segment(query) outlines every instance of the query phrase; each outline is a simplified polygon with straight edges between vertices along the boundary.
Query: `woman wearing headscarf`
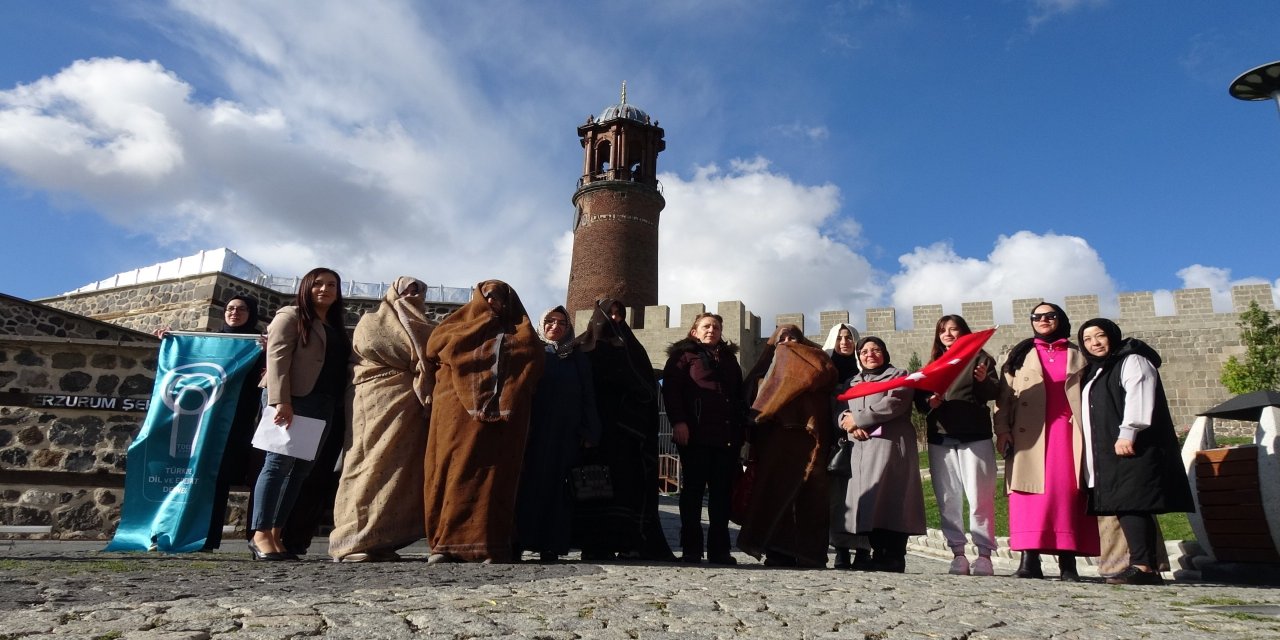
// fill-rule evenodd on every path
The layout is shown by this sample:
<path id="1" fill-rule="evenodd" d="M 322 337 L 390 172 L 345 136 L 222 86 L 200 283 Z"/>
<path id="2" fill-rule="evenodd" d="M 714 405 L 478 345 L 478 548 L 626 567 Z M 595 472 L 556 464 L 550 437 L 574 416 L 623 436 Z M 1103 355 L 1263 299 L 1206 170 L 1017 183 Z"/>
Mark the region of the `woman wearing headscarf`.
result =
<path id="1" fill-rule="evenodd" d="M 837 370 L 837 382 L 831 398 L 832 414 L 838 414 L 843 408 L 833 399 L 848 388 L 853 378 L 860 370 L 856 348 L 857 343 L 860 338 L 858 331 L 849 323 L 839 323 L 831 328 L 823 345 L 824 351 L 828 354 Z M 871 570 L 871 546 L 866 536 L 832 532 L 830 542 L 835 550 L 833 569 Z M 846 485 L 832 480 L 829 484 L 829 521 L 841 518 L 845 510 Z M 829 458 L 836 456 L 841 447 L 851 447 L 853 443 L 846 438 L 847 434 L 833 423 Z"/>
<path id="2" fill-rule="evenodd" d="M 609 467 L 614 493 L 611 499 L 579 502 L 574 507 L 574 545 L 583 550 L 583 560 L 609 560 L 617 556 L 669 562 L 675 559 L 663 533 L 658 510 L 658 390 L 649 356 L 626 322 L 626 308 L 620 301 L 605 298 L 597 301 L 589 326 L 577 340 L 590 361 L 596 395 L 596 405 L 602 430 L 598 446 L 584 451 L 585 459 Z"/>
<path id="3" fill-rule="evenodd" d="M 1182 462 L 1168 402 L 1157 370 L 1163 359 L 1147 344 L 1135 338 L 1123 339 L 1120 328 L 1107 318 L 1093 318 L 1082 325 L 1078 338 L 1089 364 L 1084 374 L 1083 396 L 1089 405 L 1082 418 L 1087 447 L 1085 459 L 1090 511 L 1098 515 L 1116 515 L 1129 550 L 1129 566 L 1118 575 L 1107 579 L 1110 584 L 1155 585 L 1164 584 L 1157 567 L 1159 527 L 1153 514 L 1194 511 L 1194 502 Z"/>
<path id="4" fill-rule="evenodd" d="M 345 329 L 345 311 L 339 276 L 334 270 L 321 267 L 309 271 L 300 281 L 295 305 L 278 309 L 268 328 L 265 385 L 267 392 L 267 404 L 275 409 L 275 425 L 288 429 L 295 415 L 318 419 L 326 423 L 320 446 L 328 436 L 335 408 L 348 387 L 351 348 Z M 256 559 L 270 560 L 297 559 L 287 550 L 282 538 L 283 526 L 287 522 L 314 462 L 278 453 L 267 453 L 254 488 L 251 528 L 254 532 L 248 546 Z"/>
<path id="5" fill-rule="evenodd" d="M 664 369 L 662 393 L 669 420 L 672 424 L 672 440 L 678 445 L 684 478 L 680 499 L 682 561 L 691 564 L 701 563 L 704 541 L 701 519 L 704 495 L 708 495 L 707 506 L 709 522 L 706 538 L 707 558 L 712 564 L 733 565 L 737 562 L 731 554 L 728 524 L 733 477 L 741 471 L 739 456 L 744 434 L 745 409 L 742 393 L 742 373 L 736 359 L 737 347 L 722 340 L 723 320 L 718 314 L 702 313 L 696 316 L 687 337 L 672 344 L 667 351 L 668 359 Z"/>
<path id="6" fill-rule="evenodd" d="M 426 455 L 424 500 L 427 538 L 431 548 L 429 562 L 462 561 L 511 562 L 514 547 L 516 499 L 529 424 L 533 393 L 545 365 L 545 350 L 516 292 L 504 282 L 489 279 L 475 286 L 472 299 L 440 323 L 431 333 L 424 358 L 437 366 Z"/>
<path id="7" fill-rule="evenodd" d="M 335 526 L 329 537 L 329 555 L 340 562 L 385 561 L 399 559 L 395 551 L 424 537 L 424 514 L 422 508 L 423 469 L 432 389 L 435 382 L 434 366 L 422 357 L 434 324 L 428 317 L 424 301 L 426 286 L 414 277 L 401 276 L 390 287 L 375 312 L 364 314 L 354 331 L 353 346 L 356 358 L 349 436 L 343 447 L 342 471 L 333 510 Z"/>
<path id="8" fill-rule="evenodd" d="M 250 444 L 258 419 L 261 390 L 257 385 L 265 366 L 265 353 L 256 360 L 242 385 L 215 483 L 212 512 L 209 529 L 202 550 L 211 551 L 220 547 L 231 485 L 246 484 L 252 448 Z M 217 333 L 256 335 L 260 333 L 258 305 L 255 299 L 239 294 L 231 297 L 224 303 L 224 323 Z"/>
<path id="9" fill-rule="evenodd" d="M 994 359 L 984 351 L 980 352 L 944 394 L 916 394 L 916 401 L 926 416 L 929 464 L 944 537 L 953 554 L 949 574 L 987 576 L 995 575 L 990 554 L 996 549 L 994 496 L 996 488 L 996 468 L 991 415 L 988 403 L 998 396 L 999 386 Z M 972 333 L 965 319 L 958 315 L 943 315 L 936 324 L 930 363 L 942 358 L 959 337 Z M 966 539 L 962 516 L 966 499 L 969 506 L 969 530 L 979 554 L 971 566 L 966 554 Z"/>
<path id="10" fill-rule="evenodd" d="M 516 530 L 518 551 L 528 550 L 538 553 L 541 561 L 550 563 L 570 551 L 573 504 L 568 481 L 571 469 L 579 464 L 581 448 L 595 446 L 600 434 L 590 362 L 577 346 L 567 310 L 561 305 L 542 313 L 539 325 L 545 353 L 545 367 L 533 397 L 531 418 L 516 506 Z"/>
<path id="11" fill-rule="evenodd" d="M 806 339 L 797 325 L 786 324 L 778 326 L 743 385 L 755 423 L 748 428 L 756 474 L 746 514 L 737 539 L 738 548 L 756 558 L 764 557 L 767 566 L 825 567 L 827 558 L 828 534 L 828 509 L 827 454 L 831 431 L 830 390 L 836 382 L 837 370 L 819 346 Z"/>
<path id="12" fill-rule="evenodd" d="M 904 573 L 907 540 L 911 536 L 926 533 L 922 487 L 919 472 L 915 430 L 910 420 L 913 390 L 905 386 L 891 390 L 848 400 L 846 409 L 837 416 L 837 423 L 853 446 L 851 459 L 852 477 L 832 483 L 844 494 L 843 507 L 831 522 L 833 539 L 839 541 L 849 535 L 864 535 L 868 537 L 872 551 L 870 570 Z M 907 371 L 891 366 L 888 349 L 880 338 L 869 336 L 859 340 L 856 347 L 862 371 L 852 378 L 851 390 L 859 384 L 883 381 L 907 375 Z"/>
<path id="13" fill-rule="evenodd" d="M 1010 549 L 1023 552 L 1017 577 L 1042 578 L 1041 553 L 1057 553 L 1062 581 L 1078 581 L 1076 555 L 1095 556 L 1101 552 L 1097 519 L 1087 513 L 1083 465 L 1085 444 L 1080 415 L 1082 375 L 1087 362 L 1076 345 L 1069 342 L 1071 326 L 1068 316 L 1059 306 L 1042 301 L 1033 308 L 1030 319 L 1034 335 L 1013 346 L 1001 371 L 1002 379 L 993 419 L 997 450 L 1005 456 L 1005 478 L 1009 495 Z"/>

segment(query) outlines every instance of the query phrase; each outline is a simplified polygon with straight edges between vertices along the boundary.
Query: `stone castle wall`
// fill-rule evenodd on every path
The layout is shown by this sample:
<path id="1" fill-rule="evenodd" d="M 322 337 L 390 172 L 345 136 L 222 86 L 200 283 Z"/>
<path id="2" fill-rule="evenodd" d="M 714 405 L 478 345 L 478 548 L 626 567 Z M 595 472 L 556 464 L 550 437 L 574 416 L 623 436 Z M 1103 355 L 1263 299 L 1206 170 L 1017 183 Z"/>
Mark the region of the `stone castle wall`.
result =
<path id="1" fill-rule="evenodd" d="M 150 332 L 162 326 L 178 330 L 212 330 L 222 326 L 223 301 L 238 292 L 257 299 L 264 322 L 280 307 L 291 303 L 293 297 L 223 274 L 205 274 L 177 279 L 46 299 L 43 304 L 0 294 L 0 537 L 49 537 L 63 539 L 103 539 L 112 536 L 122 503 L 127 449 L 141 428 L 154 384 L 159 341 Z M 346 305 L 348 328 L 353 329 L 362 313 L 376 308 L 378 300 L 349 298 Z M 428 312 L 440 321 L 460 305 L 430 302 Z M 240 511 L 233 509 L 229 515 L 234 519 Z"/>
<path id="2" fill-rule="evenodd" d="M 234 295 L 244 295 L 257 301 L 263 326 L 279 308 L 293 304 L 295 294 L 279 292 L 223 273 L 202 274 L 104 290 L 68 294 L 38 300 L 43 304 L 89 318 L 148 333 L 161 329 L 196 331 L 213 331 L 223 326 L 223 303 Z M 362 314 L 376 309 L 381 300 L 377 299 L 346 297 L 346 325 L 352 330 Z M 439 321 L 459 307 L 457 303 L 427 303 L 428 315 Z"/>
<path id="3" fill-rule="evenodd" d="M 1240 312 L 1255 302 L 1268 311 L 1275 308 L 1270 285 L 1262 284 L 1233 287 L 1231 312 L 1214 312 L 1209 288 L 1174 291 L 1175 314 L 1166 317 L 1155 314 L 1154 292 L 1122 292 L 1118 297 L 1119 317 L 1114 318 L 1126 335 L 1147 341 L 1163 356 L 1164 363 L 1160 371 L 1177 425 L 1188 428 L 1197 414 L 1231 397 L 1218 381 L 1222 364 L 1232 355 L 1244 357 L 1237 323 Z M 963 303 L 960 309 L 943 309 L 942 305 L 915 306 L 912 311 L 913 329 L 898 329 L 895 308 L 868 308 L 861 323 L 853 322 L 863 336 L 876 335 L 885 341 L 895 365 L 905 368 L 914 353 L 923 362 L 928 361 L 936 320 L 946 313 L 960 313 L 975 331 L 995 326 L 994 304 L 990 302 Z M 741 302 L 718 302 L 717 311 L 725 320 L 724 338 L 741 345 L 740 361 L 745 371 L 754 364 L 762 344 L 777 324 L 794 323 L 805 329 L 810 338 L 821 345 L 832 326 L 851 319 L 848 311 L 821 311 L 817 327 L 806 323 L 803 313 L 779 314 L 772 325 L 762 332 L 760 318 L 748 312 Z M 646 307 L 643 326 L 634 331 L 647 350 L 655 369 L 663 368 L 667 345 L 686 336 L 694 316 L 704 310 L 704 304 L 681 305 L 679 324 L 671 325 L 669 306 Z M 1000 326 L 986 347 L 1000 362 L 1014 344 L 1032 334 L 1027 320 Z M 1059 302 L 1073 322 L 1073 332 L 1086 320 L 1101 315 L 1098 295 L 1077 295 Z M 1012 301 L 1013 318 L 1027 318 L 1039 297 Z M 581 311 L 576 318 L 582 327 L 590 314 Z"/>

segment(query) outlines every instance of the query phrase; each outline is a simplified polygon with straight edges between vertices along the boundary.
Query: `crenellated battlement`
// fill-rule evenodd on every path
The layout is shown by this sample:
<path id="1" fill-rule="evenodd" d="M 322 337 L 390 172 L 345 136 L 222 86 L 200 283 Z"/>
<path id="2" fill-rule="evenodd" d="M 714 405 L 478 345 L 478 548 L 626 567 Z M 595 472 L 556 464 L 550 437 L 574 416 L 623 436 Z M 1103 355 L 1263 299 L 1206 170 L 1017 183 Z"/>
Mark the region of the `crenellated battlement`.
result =
<path id="1" fill-rule="evenodd" d="M 1202 288 L 1171 291 L 1174 314 L 1161 316 L 1156 312 L 1158 293 L 1149 291 L 1119 293 L 1113 300 L 1101 301 L 1098 295 L 1073 295 L 1054 301 L 1062 305 L 1076 328 L 1087 319 L 1101 316 L 1115 319 L 1127 336 L 1136 337 L 1152 345 L 1164 357 L 1161 373 L 1176 422 L 1187 427 L 1196 414 L 1230 397 L 1218 381 L 1221 367 L 1228 357 L 1244 355 L 1237 324 L 1240 312 L 1256 301 L 1263 309 L 1275 310 L 1272 287 L 1266 283 L 1232 287 L 1230 311 L 1215 311 L 1211 289 Z M 716 312 L 725 319 L 724 338 L 741 346 L 740 359 L 744 370 L 753 365 L 773 327 L 783 323 L 797 324 L 813 340 L 821 344 L 832 327 L 840 323 L 852 323 L 862 335 L 874 335 L 886 341 L 894 364 L 905 368 L 913 354 L 923 362 L 929 358 L 936 319 L 947 313 L 960 313 L 974 331 L 994 327 L 998 329 L 985 349 L 1000 361 L 1013 345 L 1032 334 L 1025 318 L 1042 298 L 1021 298 L 1010 301 L 1012 324 L 997 324 L 994 302 L 964 302 L 958 310 L 940 305 L 920 305 L 912 307 L 910 328 L 899 328 L 895 307 L 867 308 L 861 323 L 851 320 L 851 312 L 838 310 L 819 312 L 816 326 L 807 323 L 804 313 L 779 313 L 768 327 L 740 301 L 717 302 Z M 664 366 L 666 347 L 685 336 L 695 316 L 707 310 L 704 304 L 685 304 L 680 307 L 679 322 L 672 325 L 671 310 L 666 306 L 645 307 L 643 325 L 634 329 L 657 370 Z M 578 312 L 576 326 L 585 327 L 589 312 Z"/>

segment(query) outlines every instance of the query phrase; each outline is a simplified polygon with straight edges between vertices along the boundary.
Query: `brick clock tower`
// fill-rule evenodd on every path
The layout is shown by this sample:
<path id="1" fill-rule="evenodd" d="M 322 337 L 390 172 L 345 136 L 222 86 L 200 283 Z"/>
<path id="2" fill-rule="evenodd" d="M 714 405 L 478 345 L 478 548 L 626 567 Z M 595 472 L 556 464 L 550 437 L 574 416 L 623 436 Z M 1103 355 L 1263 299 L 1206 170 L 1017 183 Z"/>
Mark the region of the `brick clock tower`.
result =
<path id="1" fill-rule="evenodd" d="M 606 296 L 618 299 L 630 308 L 656 305 L 658 300 L 658 218 L 666 203 L 656 179 L 658 154 L 665 149 L 664 132 L 644 111 L 627 103 L 626 86 L 623 82 L 620 103 L 606 108 L 598 118 L 591 117 L 577 130 L 584 153 L 583 173 L 572 199 L 575 208 L 573 253 L 566 305 L 570 312 L 592 308 L 596 299 Z M 633 327 L 642 318 L 631 318 Z"/>

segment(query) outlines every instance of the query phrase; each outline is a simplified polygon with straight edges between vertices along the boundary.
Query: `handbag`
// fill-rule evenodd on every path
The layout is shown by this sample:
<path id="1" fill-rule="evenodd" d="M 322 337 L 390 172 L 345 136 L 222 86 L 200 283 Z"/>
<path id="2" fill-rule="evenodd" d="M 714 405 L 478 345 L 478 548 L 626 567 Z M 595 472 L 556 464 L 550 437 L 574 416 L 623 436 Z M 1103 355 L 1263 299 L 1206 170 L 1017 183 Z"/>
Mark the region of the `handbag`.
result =
<path id="1" fill-rule="evenodd" d="M 845 478 L 852 478 L 852 455 L 853 443 L 845 439 L 841 439 L 835 448 L 827 466 L 827 471 L 829 475 Z"/>
<path id="2" fill-rule="evenodd" d="M 744 525 L 749 511 L 756 478 L 757 465 L 755 459 L 748 459 L 745 468 L 735 479 L 732 489 L 730 509 L 730 521 L 740 525 Z"/>
<path id="3" fill-rule="evenodd" d="M 569 477 L 571 494 L 575 501 L 582 502 L 609 500 L 613 498 L 613 489 L 610 471 L 608 466 L 599 464 L 592 464 L 571 468 Z"/>

